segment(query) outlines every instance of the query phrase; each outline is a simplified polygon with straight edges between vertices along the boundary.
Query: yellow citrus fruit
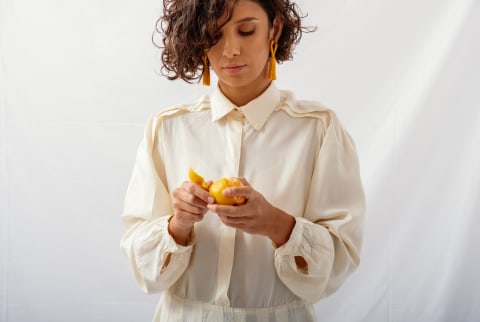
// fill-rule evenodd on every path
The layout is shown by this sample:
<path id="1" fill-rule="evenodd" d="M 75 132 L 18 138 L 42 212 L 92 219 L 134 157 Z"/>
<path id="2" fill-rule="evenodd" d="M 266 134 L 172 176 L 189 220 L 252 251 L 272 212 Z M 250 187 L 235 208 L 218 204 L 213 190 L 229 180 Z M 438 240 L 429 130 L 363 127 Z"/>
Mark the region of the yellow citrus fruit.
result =
<path id="1" fill-rule="evenodd" d="M 201 176 L 197 173 L 191 168 L 189 168 L 189 172 L 188 173 L 190 181 L 200 186 L 204 189 L 207 190 L 207 185 L 203 177 Z"/>
<path id="2" fill-rule="evenodd" d="M 223 195 L 223 190 L 230 187 L 243 186 L 242 182 L 237 178 L 221 178 L 212 184 L 209 189 L 210 194 L 215 198 L 217 204 L 228 205 L 239 205 L 244 204 L 246 200 L 244 196 L 227 197 Z"/>
<path id="3" fill-rule="evenodd" d="M 217 204 L 228 205 L 240 205 L 245 203 L 246 199 L 244 196 L 227 197 L 223 195 L 223 190 L 230 187 L 243 186 L 243 185 L 239 179 L 234 177 L 230 178 L 222 178 L 212 183 L 208 189 L 205 179 L 197 173 L 190 167 L 188 173 L 190 181 L 200 186 L 204 189 L 209 191 L 210 194 L 214 197 Z"/>

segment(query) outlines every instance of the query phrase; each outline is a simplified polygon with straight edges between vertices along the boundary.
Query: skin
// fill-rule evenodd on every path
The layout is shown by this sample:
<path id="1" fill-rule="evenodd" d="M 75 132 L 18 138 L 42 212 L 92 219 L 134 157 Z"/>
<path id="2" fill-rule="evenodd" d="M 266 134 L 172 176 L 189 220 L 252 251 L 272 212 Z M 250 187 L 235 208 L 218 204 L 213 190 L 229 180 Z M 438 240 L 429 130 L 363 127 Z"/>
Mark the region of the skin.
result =
<path id="1" fill-rule="evenodd" d="M 212 68 L 219 79 L 219 86 L 223 93 L 237 106 L 243 106 L 260 95 L 269 85 L 271 81 L 267 78 L 270 40 L 279 38 L 282 30 L 283 23 L 276 19 L 273 24 L 273 28 L 270 28 L 267 14 L 259 4 L 254 1 L 246 0 L 238 0 L 235 5 L 232 17 L 221 29 L 221 37 L 215 45 L 208 50 L 207 55 Z M 226 17 L 219 18 L 219 24 L 224 23 Z"/>
<path id="2" fill-rule="evenodd" d="M 215 204 L 208 204 L 207 207 L 210 211 L 217 213 L 224 224 L 231 227 L 239 229 L 251 234 L 257 234 L 267 236 L 276 246 L 280 246 L 287 242 L 295 225 L 295 221 L 294 217 L 275 207 L 266 200 L 263 195 L 254 189 L 245 178 L 239 178 L 245 186 L 225 189 L 223 193 L 227 196 L 245 196 L 247 201 L 244 205 L 238 206 L 230 206 Z"/>
<path id="3" fill-rule="evenodd" d="M 243 106 L 263 93 L 271 82 L 268 78 L 269 45 L 271 39 L 278 39 L 281 33 L 283 23 L 275 19 L 272 29 L 269 25 L 267 14 L 260 5 L 254 1 L 246 0 L 239 0 L 235 5 L 232 18 L 221 28 L 221 39 L 207 53 L 211 65 L 219 80 L 219 86 L 223 93 L 237 106 Z M 229 188 L 223 191 L 225 196 L 246 196 L 247 202 L 242 206 L 229 206 L 215 204 L 212 196 L 196 184 L 187 181 L 173 191 L 173 203 L 174 215 L 170 220 L 169 231 L 178 244 L 186 245 L 195 223 L 202 220 L 208 210 L 217 214 L 225 225 L 253 234 L 265 235 L 278 247 L 287 242 L 295 225 L 295 218 L 287 213 L 269 203 L 260 192 L 256 191 L 245 178 L 239 178 L 245 186 Z M 297 265 L 303 266 L 307 265 L 301 257 L 296 257 Z"/>

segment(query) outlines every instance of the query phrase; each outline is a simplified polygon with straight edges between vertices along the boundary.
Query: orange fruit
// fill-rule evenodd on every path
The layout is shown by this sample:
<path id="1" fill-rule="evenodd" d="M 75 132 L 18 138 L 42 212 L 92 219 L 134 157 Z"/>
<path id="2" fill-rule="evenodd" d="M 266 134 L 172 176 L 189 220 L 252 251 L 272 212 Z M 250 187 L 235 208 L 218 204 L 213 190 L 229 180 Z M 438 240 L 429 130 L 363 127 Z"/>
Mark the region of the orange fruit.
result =
<path id="1" fill-rule="evenodd" d="M 223 190 L 230 187 L 243 186 L 242 182 L 237 178 L 232 178 L 222 178 L 216 181 L 210 186 L 209 191 L 215 199 L 217 204 L 228 205 L 239 205 L 244 204 L 246 200 L 244 196 L 227 197 L 223 195 Z"/>
<path id="2" fill-rule="evenodd" d="M 234 177 L 230 178 L 222 178 L 212 183 L 208 189 L 204 178 L 197 173 L 190 167 L 188 173 L 190 181 L 200 186 L 204 189 L 209 191 L 210 194 L 214 197 L 217 204 L 228 205 L 240 205 L 245 203 L 246 199 L 244 196 L 227 197 L 223 195 L 223 190 L 230 187 L 243 186 L 243 185 L 239 179 Z"/>

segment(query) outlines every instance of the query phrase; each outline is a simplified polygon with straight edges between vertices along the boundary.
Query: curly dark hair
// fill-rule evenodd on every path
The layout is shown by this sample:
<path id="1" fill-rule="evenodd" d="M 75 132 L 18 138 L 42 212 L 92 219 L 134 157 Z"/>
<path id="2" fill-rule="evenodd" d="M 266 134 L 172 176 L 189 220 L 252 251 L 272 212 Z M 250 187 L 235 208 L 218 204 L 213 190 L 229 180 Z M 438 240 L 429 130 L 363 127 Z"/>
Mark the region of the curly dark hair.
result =
<path id="1" fill-rule="evenodd" d="M 227 17 L 225 24 L 231 17 L 235 0 L 163 0 L 163 15 L 158 19 L 153 37 L 153 41 L 156 46 L 162 49 L 161 59 L 162 63 L 161 73 L 169 79 L 174 80 L 179 78 L 189 83 L 201 78 L 203 71 L 202 58 L 205 51 L 212 47 L 219 39 L 219 31 L 222 26 L 217 26 L 217 21 L 225 12 Z M 303 27 L 301 23 L 303 18 L 297 5 L 289 0 L 254 0 L 266 11 L 271 27 L 275 17 L 279 17 L 284 23 L 282 32 L 278 41 L 278 48 L 276 54 L 276 61 L 281 62 L 292 59 L 293 48 L 299 43 L 303 32 L 312 31 L 316 28 Z M 154 37 L 156 33 L 162 34 L 162 45 L 157 45 Z"/>

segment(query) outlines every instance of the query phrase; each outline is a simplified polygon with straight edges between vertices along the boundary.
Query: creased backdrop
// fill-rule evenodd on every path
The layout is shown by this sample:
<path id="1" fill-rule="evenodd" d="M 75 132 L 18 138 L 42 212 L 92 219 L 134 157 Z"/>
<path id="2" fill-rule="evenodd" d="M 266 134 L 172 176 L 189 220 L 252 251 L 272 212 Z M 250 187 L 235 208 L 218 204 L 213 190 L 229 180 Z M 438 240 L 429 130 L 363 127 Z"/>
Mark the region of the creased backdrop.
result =
<path id="1" fill-rule="evenodd" d="M 306 23 L 319 26 L 317 32 L 305 35 L 296 51 L 296 59 L 279 66 L 278 87 L 295 90 L 299 98 L 319 100 L 335 110 L 355 138 L 360 156 L 368 206 L 362 264 L 342 289 L 316 306 L 320 321 L 336 322 L 361 321 L 480 321 L 480 253 L 478 240 L 480 223 L 480 5 L 478 0 L 308 0 L 298 2 L 308 16 Z M 159 53 L 150 42 L 154 24 L 161 11 L 161 0 L 116 1 L 0 0 L 0 321 L 150 321 L 158 296 L 142 294 L 136 286 L 126 260 L 119 251 L 119 240 L 123 231 L 120 220 L 123 198 L 144 124 L 149 116 L 172 104 L 194 100 L 207 90 L 201 86 L 168 81 L 159 76 Z"/>

